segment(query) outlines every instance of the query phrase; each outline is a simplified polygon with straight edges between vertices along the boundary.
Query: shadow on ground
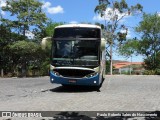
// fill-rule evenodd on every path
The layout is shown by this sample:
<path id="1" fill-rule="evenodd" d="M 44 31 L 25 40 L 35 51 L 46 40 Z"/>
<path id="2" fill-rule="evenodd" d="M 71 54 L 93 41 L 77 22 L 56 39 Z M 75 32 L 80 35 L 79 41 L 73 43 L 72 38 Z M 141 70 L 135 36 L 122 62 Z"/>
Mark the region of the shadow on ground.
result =
<path id="1" fill-rule="evenodd" d="M 85 86 L 71 85 L 60 86 L 49 90 L 49 91 L 54 92 L 60 92 L 58 93 L 63 92 L 61 93 L 68 92 L 94 92 L 92 91 L 96 92 L 94 91 L 99 92 L 101 92 L 100 89 L 102 87 L 104 80 L 103 78 L 101 85 L 100 83 L 100 86 Z"/>
<path id="2" fill-rule="evenodd" d="M 93 91 L 97 92 L 95 91 L 100 92 L 100 89 L 96 87 L 90 86 L 61 86 L 48 90 L 52 92 L 59 92 L 59 93 L 63 92 L 61 93 L 68 92 L 72 93 L 73 91 L 73 93 L 78 92 L 95 92 Z"/>

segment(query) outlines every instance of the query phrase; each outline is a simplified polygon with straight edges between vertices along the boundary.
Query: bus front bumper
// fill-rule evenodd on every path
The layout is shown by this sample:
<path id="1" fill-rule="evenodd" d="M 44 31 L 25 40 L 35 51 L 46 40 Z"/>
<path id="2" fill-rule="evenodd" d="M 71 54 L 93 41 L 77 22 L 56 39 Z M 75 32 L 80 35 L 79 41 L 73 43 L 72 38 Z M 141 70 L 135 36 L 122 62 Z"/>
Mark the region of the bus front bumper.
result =
<path id="1" fill-rule="evenodd" d="M 78 85 L 93 86 L 99 86 L 100 85 L 99 78 L 100 76 L 101 75 L 97 74 L 94 76 L 87 78 L 86 77 L 82 78 L 75 78 L 63 77 L 55 75 L 53 72 L 50 72 L 50 82 L 53 83 L 61 84 L 66 85 Z"/>

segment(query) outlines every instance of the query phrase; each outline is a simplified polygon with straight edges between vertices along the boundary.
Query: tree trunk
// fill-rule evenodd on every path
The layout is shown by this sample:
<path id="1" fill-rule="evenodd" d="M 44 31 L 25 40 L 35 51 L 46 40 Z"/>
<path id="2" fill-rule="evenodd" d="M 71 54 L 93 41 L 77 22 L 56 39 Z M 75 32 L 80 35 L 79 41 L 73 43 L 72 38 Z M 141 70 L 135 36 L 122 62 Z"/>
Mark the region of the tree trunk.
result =
<path id="1" fill-rule="evenodd" d="M 26 77 L 26 73 L 27 75 L 26 70 L 26 62 L 23 62 L 22 65 L 22 76 L 25 77 Z"/>
<path id="2" fill-rule="evenodd" d="M 4 77 L 4 72 L 2 67 L 1 72 L 1 77 Z"/>

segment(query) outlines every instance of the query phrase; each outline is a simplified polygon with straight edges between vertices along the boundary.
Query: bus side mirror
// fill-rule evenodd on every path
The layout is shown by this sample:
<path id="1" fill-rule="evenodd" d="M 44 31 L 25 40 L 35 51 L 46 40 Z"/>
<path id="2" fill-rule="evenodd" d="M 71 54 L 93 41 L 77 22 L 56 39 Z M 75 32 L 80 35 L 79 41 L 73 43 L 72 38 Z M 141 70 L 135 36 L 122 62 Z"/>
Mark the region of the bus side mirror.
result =
<path id="1" fill-rule="evenodd" d="M 51 37 L 47 37 L 43 38 L 41 42 L 41 46 L 43 50 L 46 49 L 47 45 L 48 42 L 51 41 Z"/>
<path id="2" fill-rule="evenodd" d="M 107 41 L 103 38 L 101 38 L 101 49 L 102 51 L 105 50 L 106 42 Z"/>

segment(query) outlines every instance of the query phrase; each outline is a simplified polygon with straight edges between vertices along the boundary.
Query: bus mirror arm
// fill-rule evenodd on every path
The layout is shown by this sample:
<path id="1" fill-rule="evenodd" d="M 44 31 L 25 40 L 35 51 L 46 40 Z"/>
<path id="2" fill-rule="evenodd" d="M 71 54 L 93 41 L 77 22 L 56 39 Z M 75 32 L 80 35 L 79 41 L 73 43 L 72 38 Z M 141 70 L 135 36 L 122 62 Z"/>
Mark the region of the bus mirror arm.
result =
<path id="1" fill-rule="evenodd" d="M 43 38 L 41 42 L 41 46 L 43 50 L 46 49 L 47 45 L 48 42 L 51 41 L 51 37 L 47 37 Z"/>
<path id="2" fill-rule="evenodd" d="M 107 41 L 103 38 L 101 38 L 101 49 L 102 51 L 105 50 L 106 42 Z"/>

